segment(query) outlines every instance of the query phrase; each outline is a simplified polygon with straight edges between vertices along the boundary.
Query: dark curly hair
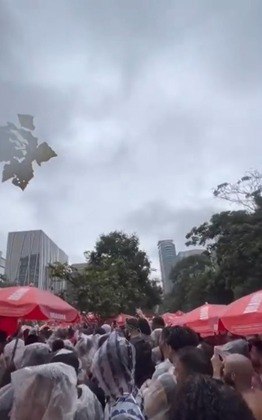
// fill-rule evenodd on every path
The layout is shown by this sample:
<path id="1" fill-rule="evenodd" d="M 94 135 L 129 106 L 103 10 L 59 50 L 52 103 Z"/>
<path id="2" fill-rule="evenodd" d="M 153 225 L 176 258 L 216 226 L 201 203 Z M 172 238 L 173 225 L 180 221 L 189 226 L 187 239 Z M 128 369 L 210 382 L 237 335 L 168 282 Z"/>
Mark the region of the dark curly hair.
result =
<path id="1" fill-rule="evenodd" d="M 198 347 L 203 351 L 207 358 L 208 357 L 211 361 L 211 359 L 213 356 L 214 352 L 214 348 L 209 344 L 204 341 L 201 341 L 199 346 Z"/>
<path id="2" fill-rule="evenodd" d="M 261 354 L 262 354 L 262 341 L 259 339 L 254 339 L 249 341 L 249 345 L 250 349 L 253 347 L 255 347 L 257 351 Z"/>
<path id="3" fill-rule="evenodd" d="M 190 347 L 186 347 L 178 351 L 176 355 L 177 358 L 183 366 L 188 375 L 197 374 L 207 375 L 213 377 L 213 369 L 211 361 L 201 349 L 192 346 Z"/>
<path id="4" fill-rule="evenodd" d="M 213 379 L 207 376 L 197 375 L 188 378 L 181 386 L 177 388 L 176 397 L 174 398 L 174 402 L 171 420 L 235 420 L 239 419 L 244 420 L 255 420 L 252 413 L 240 394 L 228 386 Z"/>
<path id="5" fill-rule="evenodd" d="M 193 330 L 188 327 L 176 326 L 172 326 L 174 327 L 165 327 L 162 331 L 162 338 L 165 342 L 166 344 L 171 346 L 171 348 L 175 351 L 177 351 L 185 347 L 192 346 L 196 346 L 199 344 L 199 340 L 198 336 Z"/>
<path id="6" fill-rule="evenodd" d="M 150 336 L 151 332 L 151 329 L 149 324 L 147 320 L 143 318 L 139 318 L 138 323 L 139 328 L 142 334 L 149 336 Z"/>
<path id="7" fill-rule="evenodd" d="M 155 316 L 152 321 L 152 330 L 159 328 L 163 328 L 165 327 L 165 323 L 164 319 L 160 316 Z"/>
<path id="8" fill-rule="evenodd" d="M 59 350 L 63 349 L 65 347 L 64 342 L 62 339 L 56 339 L 52 344 L 52 352 L 54 352 L 54 353 L 58 351 Z"/>

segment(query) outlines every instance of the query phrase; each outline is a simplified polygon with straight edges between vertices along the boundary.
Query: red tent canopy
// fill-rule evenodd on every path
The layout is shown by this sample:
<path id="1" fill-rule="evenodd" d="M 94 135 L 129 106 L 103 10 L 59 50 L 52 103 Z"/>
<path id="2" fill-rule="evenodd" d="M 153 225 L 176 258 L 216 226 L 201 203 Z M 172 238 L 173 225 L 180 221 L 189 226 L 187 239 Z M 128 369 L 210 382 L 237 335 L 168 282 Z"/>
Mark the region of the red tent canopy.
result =
<path id="1" fill-rule="evenodd" d="M 184 313 L 180 311 L 175 312 L 177 313 L 166 313 L 162 315 L 162 317 L 164 320 L 166 325 L 183 325 L 183 317 Z"/>
<path id="2" fill-rule="evenodd" d="M 226 305 L 215 305 L 206 303 L 206 304 L 191 311 L 183 316 L 183 323 L 204 337 L 210 336 L 214 335 L 219 332 L 218 323 L 219 319 L 226 310 Z"/>
<path id="3" fill-rule="evenodd" d="M 21 287 L 9 287 L 0 289 L 0 316 L 8 317 L 12 317 L 30 320 L 42 320 L 53 319 L 58 321 L 73 322 L 78 318 L 78 311 L 60 298 L 47 291 L 42 290 L 34 287 L 29 287 L 23 286 Z"/>
<path id="4" fill-rule="evenodd" d="M 246 296 L 239 299 L 227 306 L 226 310 L 221 317 L 221 321 L 225 328 L 229 331 L 234 334 L 247 336 L 248 335 L 258 334 L 262 334 L 262 290 L 256 292 Z"/>
<path id="5" fill-rule="evenodd" d="M 8 317 L 4 317 L 0 316 L 0 330 L 6 332 L 8 336 L 14 334 L 18 328 L 18 319 L 16 318 Z"/>

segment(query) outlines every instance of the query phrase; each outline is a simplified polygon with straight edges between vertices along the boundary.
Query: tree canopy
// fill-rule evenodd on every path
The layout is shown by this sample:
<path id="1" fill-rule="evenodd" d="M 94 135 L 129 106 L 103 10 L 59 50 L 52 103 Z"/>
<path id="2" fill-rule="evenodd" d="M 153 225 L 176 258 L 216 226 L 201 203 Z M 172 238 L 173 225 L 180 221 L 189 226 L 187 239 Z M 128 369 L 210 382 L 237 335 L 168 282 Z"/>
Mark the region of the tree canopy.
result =
<path id="1" fill-rule="evenodd" d="M 186 236 L 188 246 L 202 246 L 206 248 L 204 254 L 189 257 L 176 264 L 171 273 L 171 278 L 174 283 L 174 291 L 166 301 L 170 310 L 188 310 L 200 305 L 207 301 L 211 303 L 228 303 L 235 299 L 261 289 L 262 269 L 262 222 L 261 175 L 255 171 L 234 184 L 225 183 L 218 186 L 214 193 L 215 197 L 223 198 L 234 203 L 239 204 L 245 209 L 229 211 L 224 211 L 213 215 L 210 221 L 192 229 Z"/>
<path id="2" fill-rule="evenodd" d="M 139 248 L 139 238 L 135 235 L 128 235 L 122 232 L 115 231 L 106 235 L 102 235 L 97 242 L 93 251 L 85 253 L 87 264 L 86 268 L 81 272 L 79 272 L 71 266 L 56 264 L 51 266 L 51 273 L 54 280 L 57 278 L 66 280 L 69 286 L 65 296 L 69 300 L 80 309 L 97 313 L 104 317 L 114 315 L 122 312 L 133 313 L 138 306 L 149 310 L 161 302 L 161 291 L 154 281 L 149 278 L 151 271 L 150 263 L 146 253 Z"/>
<path id="3" fill-rule="evenodd" d="M 170 312 L 181 310 L 186 312 L 207 302 L 212 303 L 229 303 L 232 299 L 232 291 L 228 289 L 224 283 L 217 277 L 216 266 L 208 252 L 204 252 L 203 254 L 190 256 L 178 262 L 172 270 L 170 276 L 174 284 L 173 291 L 171 295 L 165 300 L 163 310 Z"/>
<path id="4" fill-rule="evenodd" d="M 250 213 L 243 211 L 233 211 L 223 212 L 213 215 L 209 222 L 191 230 L 187 237 L 189 245 L 205 245 L 216 260 L 216 269 L 217 277 L 223 280 L 227 288 L 232 289 L 235 299 L 249 293 L 253 292 L 261 288 L 262 264 L 262 207 L 260 204 L 254 212 Z"/>

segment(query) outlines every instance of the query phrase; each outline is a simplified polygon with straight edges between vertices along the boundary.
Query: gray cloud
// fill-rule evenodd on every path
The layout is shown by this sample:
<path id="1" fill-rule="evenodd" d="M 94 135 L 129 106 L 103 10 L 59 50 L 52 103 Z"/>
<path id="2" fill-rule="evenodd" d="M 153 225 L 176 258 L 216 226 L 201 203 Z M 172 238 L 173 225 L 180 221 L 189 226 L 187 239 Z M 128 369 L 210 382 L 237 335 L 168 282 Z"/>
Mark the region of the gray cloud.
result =
<path id="1" fill-rule="evenodd" d="M 261 42 L 262 3 L 258 0 L 247 2 L 243 0 L 212 2 L 205 0 L 184 2 L 173 0 L 130 1 L 110 0 L 72 2 L 68 0 L 46 1 L 25 0 L 15 2 L 1 1 L 0 54 L 0 124 L 15 120 L 17 113 L 30 113 L 36 117 L 37 136 L 48 142 L 59 156 L 36 170 L 36 175 L 23 194 L 8 183 L 1 184 L 0 229 L 0 249 L 4 250 L 7 232 L 16 229 L 42 228 L 69 254 L 72 261 L 81 260 L 83 251 L 92 247 L 99 234 L 115 229 L 124 229 L 130 232 L 136 231 L 141 238 L 142 245 L 157 265 L 157 240 L 166 237 L 173 237 L 179 250 L 184 247 L 184 235 L 194 225 L 202 222 L 223 205 L 212 198 L 212 188 L 223 181 L 236 179 L 249 169 L 261 167 L 261 109 L 262 103 L 261 70 L 262 65 Z"/>
<path id="2" fill-rule="evenodd" d="M 155 267 L 158 264 L 157 259 L 158 258 L 156 245 L 159 240 L 165 238 L 174 240 L 176 246 L 177 252 L 185 249 L 186 235 L 194 226 L 197 226 L 204 222 L 209 220 L 210 216 L 219 210 L 219 206 L 211 206 L 207 203 L 197 207 L 190 207 L 176 208 L 161 200 L 145 203 L 142 207 L 138 208 L 126 216 L 124 221 L 124 225 L 135 232 L 139 232 L 143 243 L 147 250 L 149 248 Z"/>

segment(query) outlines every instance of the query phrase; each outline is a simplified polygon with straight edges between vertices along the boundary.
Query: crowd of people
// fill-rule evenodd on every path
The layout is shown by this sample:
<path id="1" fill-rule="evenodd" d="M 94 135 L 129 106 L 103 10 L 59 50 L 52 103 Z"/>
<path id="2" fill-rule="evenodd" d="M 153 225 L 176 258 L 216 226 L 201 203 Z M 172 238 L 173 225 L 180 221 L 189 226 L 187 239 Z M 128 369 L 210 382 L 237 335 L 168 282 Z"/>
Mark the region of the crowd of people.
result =
<path id="1" fill-rule="evenodd" d="M 262 343 L 258 336 L 248 340 L 244 338 L 227 337 L 223 344 L 216 345 L 208 339 L 204 340 L 188 327 L 176 326 L 166 326 L 161 317 L 156 317 L 150 322 L 143 316 L 127 319 L 124 327 L 106 324 L 96 328 L 85 325 L 75 327 L 52 330 L 47 326 L 26 328 L 20 328 L 14 336 L 8 338 L 4 332 L 0 330 L 0 420 L 7 420 L 158 420 L 262 420 Z"/>

